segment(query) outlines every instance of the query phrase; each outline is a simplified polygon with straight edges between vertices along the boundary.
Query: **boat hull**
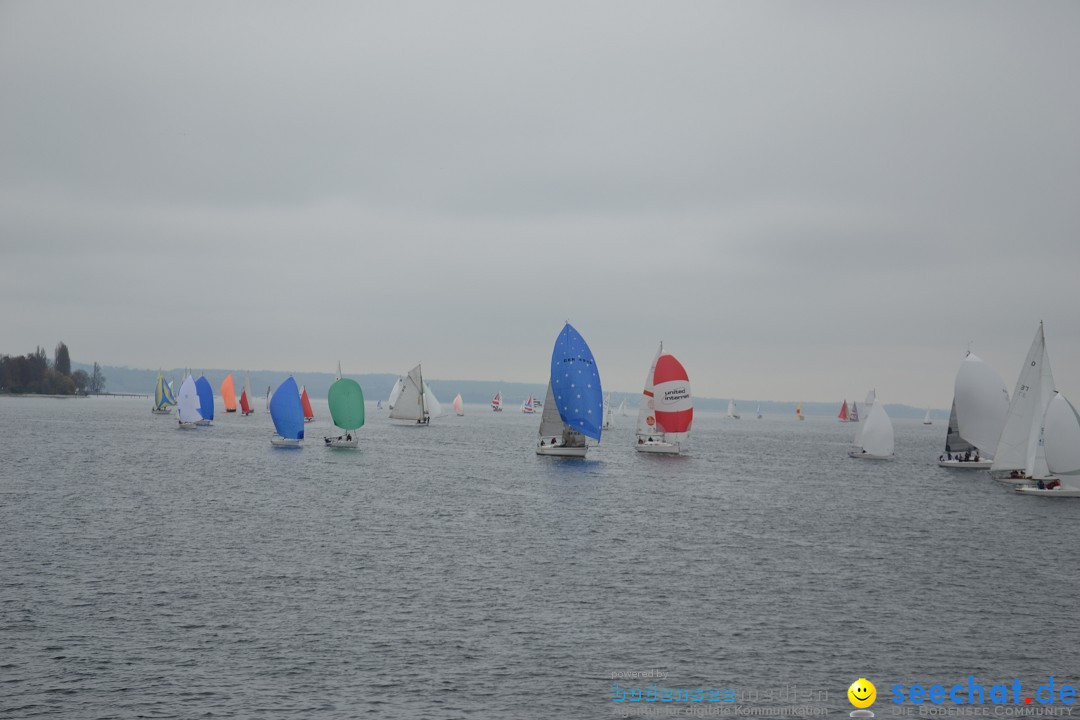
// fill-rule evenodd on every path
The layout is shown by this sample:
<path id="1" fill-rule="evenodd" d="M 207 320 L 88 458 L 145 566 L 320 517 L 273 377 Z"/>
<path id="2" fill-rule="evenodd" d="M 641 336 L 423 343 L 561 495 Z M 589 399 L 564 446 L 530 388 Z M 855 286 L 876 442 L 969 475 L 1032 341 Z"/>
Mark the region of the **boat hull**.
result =
<path id="1" fill-rule="evenodd" d="M 538 446 L 536 448 L 536 454 L 559 457 L 576 457 L 585 458 L 588 446 Z"/>
<path id="2" fill-rule="evenodd" d="M 152 408 L 151 410 L 152 414 L 161 415 L 170 415 L 174 412 L 170 409 L 162 409 Z"/>
<path id="3" fill-rule="evenodd" d="M 1064 486 L 1060 486 L 1053 489 L 1041 489 L 1035 486 L 1015 486 L 1014 491 L 1018 493 L 1043 497 L 1074 498 L 1080 498 L 1080 488 L 1075 488 Z"/>
<path id="4" fill-rule="evenodd" d="M 335 438 L 328 438 L 324 437 L 324 440 L 326 447 L 333 448 L 352 448 L 354 449 L 358 447 L 358 437 L 350 440 Z"/>
<path id="5" fill-rule="evenodd" d="M 938 465 L 941 467 L 963 470 L 989 470 L 992 465 L 992 461 L 987 460 L 971 461 L 945 460 L 938 459 Z"/>
<path id="6" fill-rule="evenodd" d="M 297 449 L 302 448 L 302 440 L 287 438 L 277 436 L 272 438 L 270 442 L 273 447 L 282 448 L 293 448 Z"/>
<path id="7" fill-rule="evenodd" d="M 886 456 L 882 456 L 876 455 L 863 451 L 849 450 L 848 453 L 849 457 L 864 460 L 890 460 L 894 457 L 892 455 Z"/>
<path id="8" fill-rule="evenodd" d="M 179 429 L 184 430 L 193 430 L 197 429 L 196 423 L 190 422 L 179 422 L 178 425 Z"/>
<path id="9" fill-rule="evenodd" d="M 646 442 L 635 445 L 637 452 L 660 454 L 681 454 L 681 448 L 679 443 L 657 442 Z"/>
<path id="10" fill-rule="evenodd" d="M 207 419 L 203 419 L 195 422 L 196 425 L 201 426 L 210 426 L 212 421 L 211 421 Z"/>

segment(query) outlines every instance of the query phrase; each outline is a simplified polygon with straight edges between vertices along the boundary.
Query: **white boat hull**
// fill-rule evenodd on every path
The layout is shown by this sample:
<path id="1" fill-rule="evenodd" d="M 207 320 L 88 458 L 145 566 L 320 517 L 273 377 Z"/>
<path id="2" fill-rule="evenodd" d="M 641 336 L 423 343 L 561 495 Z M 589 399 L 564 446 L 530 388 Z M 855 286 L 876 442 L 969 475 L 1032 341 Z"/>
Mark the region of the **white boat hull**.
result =
<path id="1" fill-rule="evenodd" d="M 202 419 L 195 422 L 196 425 L 201 426 L 210 426 L 213 422 L 207 419 Z"/>
<path id="2" fill-rule="evenodd" d="M 164 409 L 152 408 L 151 410 L 152 414 L 163 415 L 169 415 L 173 414 L 173 410 L 168 408 Z"/>
<path id="3" fill-rule="evenodd" d="M 1072 498 L 1080 498 L 1080 488 L 1074 488 L 1066 486 L 1062 486 L 1052 489 L 1041 489 L 1035 486 L 1015 486 L 1014 491 L 1018 493 L 1043 497 Z"/>
<path id="4" fill-rule="evenodd" d="M 850 450 L 848 452 L 849 457 L 857 459 L 868 460 L 890 460 L 894 457 L 892 455 L 884 456 L 875 455 L 864 451 Z"/>
<path id="5" fill-rule="evenodd" d="M 193 430 L 197 429 L 196 423 L 190 422 L 184 423 L 186 422 L 179 422 L 178 425 L 179 429 L 184 430 Z"/>
<path id="6" fill-rule="evenodd" d="M 635 447 L 638 452 L 662 454 L 681 454 L 681 448 L 679 443 L 655 442 L 646 442 L 638 444 Z"/>
<path id="7" fill-rule="evenodd" d="M 276 436 L 270 440 L 272 447 L 287 448 L 302 448 L 302 440 L 300 440 Z"/>
<path id="8" fill-rule="evenodd" d="M 324 437 L 324 440 L 326 447 L 335 448 L 358 448 L 358 437 L 351 440 L 347 440 L 342 438 L 332 438 Z"/>
<path id="9" fill-rule="evenodd" d="M 554 446 L 550 445 L 540 446 L 536 446 L 536 454 L 560 457 L 586 457 L 587 446 Z"/>
<path id="10" fill-rule="evenodd" d="M 947 468 L 965 470 L 989 470 L 992 465 L 992 461 L 987 460 L 971 461 L 946 460 L 938 459 L 938 465 Z"/>

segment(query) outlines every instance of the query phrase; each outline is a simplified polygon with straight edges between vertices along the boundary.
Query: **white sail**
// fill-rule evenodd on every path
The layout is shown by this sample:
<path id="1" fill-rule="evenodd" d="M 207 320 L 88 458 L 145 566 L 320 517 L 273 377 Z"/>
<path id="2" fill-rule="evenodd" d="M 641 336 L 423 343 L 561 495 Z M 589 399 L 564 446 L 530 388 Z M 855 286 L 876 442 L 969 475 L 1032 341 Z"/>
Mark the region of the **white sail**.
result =
<path id="1" fill-rule="evenodd" d="M 392 411 L 405 383 L 405 379 L 400 376 L 392 389 L 388 399 L 388 407 Z"/>
<path id="2" fill-rule="evenodd" d="M 950 421 L 950 432 L 954 430 L 965 441 L 979 450 L 982 456 L 988 459 L 995 457 L 995 451 L 1005 423 L 1009 407 L 1009 397 L 1004 381 L 992 367 L 970 352 L 963 361 L 955 379 L 953 413 L 955 417 L 955 427 Z"/>
<path id="3" fill-rule="evenodd" d="M 735 401 L 732 399 L 730 399 L 727 411 L 727 417 L 732 418 L 738 418 L 737 410 Z"/>
<path id="4" fill-rule="evenodd" d="M 180 422 L 187 423 L 194 423 L 202 420 L 202 416 L 199 412 L 200 404 L 195 384 L 194 378 L 189 374 L 184 380 L 180 388 L 177 400 L 178 414 Z"/>
<path id="5" fill-rule="evenodd" d="M 756 415 L 759 420 L 763 417 L 762 414 L 760 404 L 758 404 L 756 410 Z"/>
<path id="6" fill-rule="evenodd" d="M 443 417 L 445 414 L 440 403 L 428 384 L 425 381 L 423 385 L 424 389 L 424 403 L 426 411 L 431 418 Z"/>
<path id="7" fill-rule="evenodd" d="M 886 412 L 882 403 L 875 401 L 870 410 L 867 420 L 861 424 L 862 429 L 861 448 L 868 454 L 878 457 L 887 457 L 892 455 L 894 451 L 894 433 L 892 423 Z"/>
<path id="8" fill-rule="evenodd" d="M 603 425 L 603 429 L 611 429 L 613 426 L 613 409 L 610 400 L 610 393 L 604 396 L 603 407 L 604 414 Z"/>
<path id="9" fill-rule="evenodd" d="M 864 414 L 868 417 L 871 410 L 875 403 L 876 395 L 876 390 L 873 389 L 868 392 L 864 405 L 865 405 Z M 865 422 L 858 424 L 856 431 L 854 444 L 858 447 L 862 447 L 862 438 L 865 426 Z"/>
<path id="10" fill-rule="evenodd" d="M 618 409 L 619 415 L 624 417 L 628 415 L 627 414 L 625 408 L 625 399 L 621 401 Z"/>
<path id="11" fill-rule="evenodd" d="M 539 432 L 540 438 L 562 438 L 566 426 L 562 419 L 555 402 L 552 386 L 549 380 L 544 402 Z"/>
<path id="12" fill-rule="evenodd" d="M 924 417 L 923 422 L 924 425 L 928 425 L 932 424 L 931 417 L 931 411 L 929 406 Z"/>
<path id="13" fill-rule="evenodd" d="M 656 365 L 662 352 L 662 341 L 648 371 L 645 380 L 638 416 L 636 433 L 640 437 L 655 437 L 658 433 L 654 412 L 654 378 Z"/>
<path id="14" fill-rule="evenodd" d="M 1055 393 L 1048 405 L 1043 421 L 1043 440 L 1046 462 L 1051 475 L 1073 478 L 1071 484 L 1076 485 L 1080 480 L 1080 418 L 1074 406 L 1060 393 Z"/>
<path id="15" fill-rule="evenodd" d="M 408 375 L 399 382 L 400 389 L 394 400 L 393 406 L 389 414 L 390 418 L 394 419 L 420 421 L 424 419 L 425 413 L 422 388 L 423 384 L 420 365 L 409 371 Z"/>
<path id="16" fill-rule="evenodd" d="M 1043 416 L 1055 390 L 1053 377 L 1046 351 L 1043 327 L 1041 322 L 1019 376 L 1008 411 L 1003 431 L 997 445 L 991 471 L 996 474 L 1023 469 L 1028 478 L 1041 478 L 1049 474 L 1040 440 Z"/>

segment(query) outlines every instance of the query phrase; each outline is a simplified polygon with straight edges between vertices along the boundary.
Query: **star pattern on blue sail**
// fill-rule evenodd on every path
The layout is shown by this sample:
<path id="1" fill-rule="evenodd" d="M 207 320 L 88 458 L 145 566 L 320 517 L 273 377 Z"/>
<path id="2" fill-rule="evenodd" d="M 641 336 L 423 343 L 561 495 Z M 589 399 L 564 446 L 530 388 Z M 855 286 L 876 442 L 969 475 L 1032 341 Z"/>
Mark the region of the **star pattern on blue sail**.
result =
<path id="1" fill-rule="evenodd" d="M 568 322 L 558 337 L 553 350 L 550 375 L 557 408 L 564 423 L 584 435 L 599 441 L 601 436 L 601 426 L 597 419 L 602 416 L 603 393 L 595 360 L 590 349 L 582 336 Z"/>

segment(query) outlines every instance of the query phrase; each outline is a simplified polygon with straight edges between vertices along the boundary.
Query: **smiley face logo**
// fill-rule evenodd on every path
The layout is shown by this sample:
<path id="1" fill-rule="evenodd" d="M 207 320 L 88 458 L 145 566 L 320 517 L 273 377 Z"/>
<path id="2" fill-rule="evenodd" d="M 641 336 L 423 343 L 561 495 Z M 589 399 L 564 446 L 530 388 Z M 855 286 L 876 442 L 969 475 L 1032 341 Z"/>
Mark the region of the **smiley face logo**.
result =
<path id="1" fill-rule="evenodd" d="M 852 705 L 857 708 L 866 708 L 873 704 L 876 698 L 876 688 L 872 683 L 864 678 L 859 678 L 848 688 L 848 698 Z"/>

